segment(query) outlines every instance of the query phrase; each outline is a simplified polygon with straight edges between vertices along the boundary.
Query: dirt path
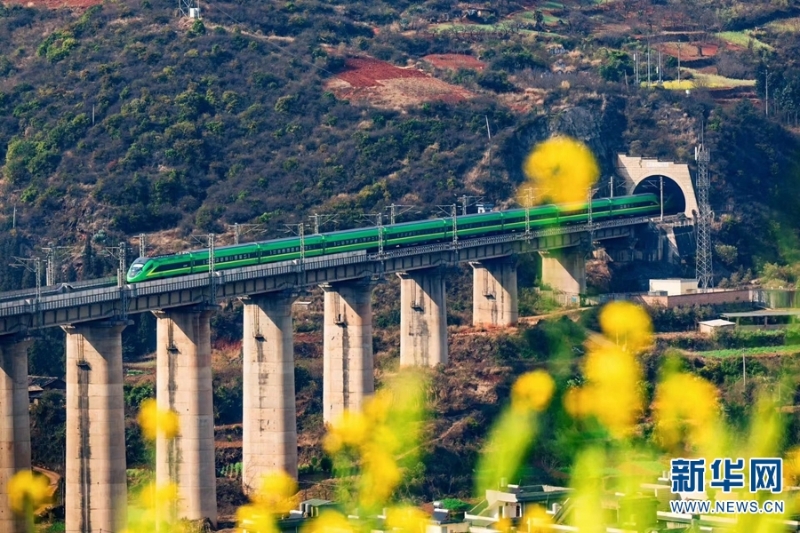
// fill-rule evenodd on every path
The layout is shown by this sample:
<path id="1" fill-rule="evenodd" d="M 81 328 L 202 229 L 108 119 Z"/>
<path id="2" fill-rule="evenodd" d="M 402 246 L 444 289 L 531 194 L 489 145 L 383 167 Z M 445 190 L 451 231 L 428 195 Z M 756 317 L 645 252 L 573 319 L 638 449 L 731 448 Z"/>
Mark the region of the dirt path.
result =
<path id="1" fill-rule="evenodd" d="M 36 510 L 36 515 L 40 515 L 44 514 L 56 505 L 54 497 L 59 487 L 61 477 L 58 473 L 39 467 L 34 467 L 33 470 L 46 476 L 49 480 L 49 494 L 51 503 L 43 505 Z"/>
<path id="2" fill-rule="evenodd" d="M 576 308 L 557 311 L 547 314 L 524 317 L 519 317 L 518 321 L 522 324 L 534 325 L 542 320 L 550 318 L 554 318 L 562 316 L 566 316 L 574 320 L 583 312 L 591 307 L 582 307 L 580 308 Z"/>

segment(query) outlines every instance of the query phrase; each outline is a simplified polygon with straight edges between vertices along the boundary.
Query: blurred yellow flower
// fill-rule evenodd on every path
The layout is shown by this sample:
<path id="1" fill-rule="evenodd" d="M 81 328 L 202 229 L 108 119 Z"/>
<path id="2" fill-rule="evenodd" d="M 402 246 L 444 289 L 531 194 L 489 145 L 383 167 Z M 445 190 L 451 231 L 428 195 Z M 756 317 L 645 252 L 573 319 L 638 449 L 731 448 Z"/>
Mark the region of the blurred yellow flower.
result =
<path id="1" fill-rule="evenodd" d="M 548 533 L 552 530 L 550 526 L 554 524 L 552 517 L 546 512 L 545 508 L 539 505 L 534 505 L 527 509 L 521 525 L 524 525 L 525 529 L 519 528 L 524 531 L 527 530 L 528 533 Z"/>
<path id="2" fill-rule="evenodd" d="M 344 411 L 340 417 L 332 423 L 326 436 L 323 442 L 323 446 L 326 451 L 334 454 L 346 446 L 359 446 L 366 440 L 368 433 L 368 426 L 367 421 L 362 413 L 348 411 Z"/>
<path id="3" fill-rule="evenodd" d="M 610 339 L 626 351 L 635 352 L 647 346 L 651 342 L 652 324 L 650 317 L 644 309 L 632 303 L 623 301 L 616 301 L 610 303 L 603 308 L 599 318 L 602 331 Z"/>
<path id="4" fill-rule="evenodd" d="M 297 483 L 290 475 L 283 471 L 275 471 L 264 475 L 261 479 L 257 491 L 251 496 L 251 500 L 262 509 L 270 513 L 285 514 L 296 507 L 295 496 L 297 492 Z"/>
<path id="5" fill-rule="evenodd" d="M 796 486 L 800 477 L 800 446 L 795 446 L 786 452 L 783 464 L 784 486 Z"/>
<path id="6" fill-rule="evenodd" d="M 388 508 L 386 515 L 386 524 L 389 530 L 401 531 L 412 533 L 425 533 L 427 525 L 430 521 L 428 516 L 421 510 L 417 508 L 408 506 Z"/>
<path id="7" fill-rule="evenodd" d="M 12 511 L 18 514 L 31 513 L 37 508 L 42 505 L 49 502 L 51 497 L 48 477 L 37 474 L 30 470 L 23 470 L 16 473 L 9 481 L 7 487 L 9 502 Z"/>
<path id="8" fill-rule="evenodd" d="M 586 388 L 578 387 L 571 387 L 566 392 L 563 399 L 564 408 L 573 418 L 582 418 L 588 416 L 591 412 L 591 394 Z"/>
<path id="9" fill-rule="evenodd" d="M 159 409 L 156 399 L 148 399 L 142 402 L 138 416 L 138 421 L 141 427 L 142 433 L 145 438 L 152 441 L 161 436 L 167 439 L 173 439 L 179 434 L 179 421 L 177 413 L 168 409 Z"/>
<path id="10" fill-rule="evenodd" d="M 593 414 L 617 437 L 625 436 L 633 429 L 638 418 L 642 411 L 642 399 L 639 384 L 641 377 L 641 369 L 633 354 L 625 352 L 617 347 L 601 347 L 591 350 L 587 356 L 584 373 L 588 381 L 585 394 L 586 408 Z"/>
<path id="11" fill-rule="evenodd" d="M 253 504 L 249 504 L 238 508 L 236 514 L 237 527 L 240 532 L 245 531 L 248 533 L 278 533 L 275 516 L 261 507 Z"/>
<path id="12" fill-rule="evenodd" d="M 377 392 L 370 398 L 366 401 L 363 409 L 366 419 L 373 423 L 383 423 L 385 422 L 392 404 L 393 398 L 391 391 L 384 389 Z"/>
<path id="13" fill-rule="evenodd" d="M 526 410 L 542 411 L 547 407 L 555 389 L 555 383 L 553 379 L 547 372 L 541 370 L 538 370 L 521 375 L 514 384 L 511 391 L 512 401 L 512 408 L 516 410 Z"/>
<path id="14" fill-rule="evenodd" d="M 376 446 L 369 446 L 364 450 L 362 459 L 361 488 L 360 492 L 362 505 L 367 508 L 380 507 L 387 501 L 402 478 L 401 472 L 396 462 L 390 453 Z"/>
<path id="15" fill-rule="evenodd" d="M 523 164 L 523 169 L 531 185 L 537 189 L 541 200 L 548 199 L 555 203 L 561 203 L 586 201 L 589 189 L 599 177 L 599 167 L 592 153 L 584 143 L 566 136 L 556 136 L 537 145 Z M 527 205 L 523 200 L 522 205 Z"/>
<path id="16" fill-rule="evenodd" d="M 510 519 L 506 518 L 502 518 L 494 524 L 494 529 L 503 533 L 507 533 L 512 531 L 512 524 Z"/>
<path id="17" fill-rule="evenodd" d="M 140 495 L 140 503 L 144 509 L 156 509 L 176 502 L 178 497 L 178 486 L 174 483 L 170 483 L 163 485 L 158 485 L 151 483 L 144 488 Z"/>
<path id="18" fill-rule="evenodd" d="M 697 376 L 685 373 L 676 373 L 669 376 L 657 386 L 653 408 L 656 424 L 657 437 L 667 449 L 674 449 L 686 439 L 686 443 L 695 446 L 703 446 L 715 438 L 716 420 L 718 413 L 718 395 L 713 385 Z"/>
<path id="19" fill-rule="evenodd" d="M 307 522 L 301 530 L 302 533 L 351 533 L 355 531 L 353 527 L 344 515 L 336 511 L 330 510 L 324 510 L 317 519 Z"/>

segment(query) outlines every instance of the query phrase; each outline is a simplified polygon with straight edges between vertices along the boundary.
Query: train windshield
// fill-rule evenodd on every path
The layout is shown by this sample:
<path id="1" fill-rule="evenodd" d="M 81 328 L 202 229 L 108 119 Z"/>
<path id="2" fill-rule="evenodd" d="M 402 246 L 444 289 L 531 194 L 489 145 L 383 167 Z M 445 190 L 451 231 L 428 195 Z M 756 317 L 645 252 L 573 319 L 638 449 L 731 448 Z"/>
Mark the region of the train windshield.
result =
<path id="1" fill-rule="evenodd" d="M 149 258 L 141 257 L 135 260 L 132 264 L 129 270 L 128 275 L 130 276 L 134 276 L 140 272 L 146 263 Z"/>

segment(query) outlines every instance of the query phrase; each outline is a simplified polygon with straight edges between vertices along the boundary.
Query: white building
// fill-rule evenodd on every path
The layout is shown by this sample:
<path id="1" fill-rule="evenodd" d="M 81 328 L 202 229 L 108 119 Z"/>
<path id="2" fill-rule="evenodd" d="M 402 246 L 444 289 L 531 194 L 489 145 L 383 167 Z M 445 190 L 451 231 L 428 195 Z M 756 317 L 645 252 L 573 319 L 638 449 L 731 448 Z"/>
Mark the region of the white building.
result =
<path id="1" fill-rule="evenodd" d="M 649 280 L 649 292 L 662 295 L 673 296 L 689 294 L 693 294 L 698 292 L 698 279 L 669 278 L 670 279 L 653 279 Z"/>

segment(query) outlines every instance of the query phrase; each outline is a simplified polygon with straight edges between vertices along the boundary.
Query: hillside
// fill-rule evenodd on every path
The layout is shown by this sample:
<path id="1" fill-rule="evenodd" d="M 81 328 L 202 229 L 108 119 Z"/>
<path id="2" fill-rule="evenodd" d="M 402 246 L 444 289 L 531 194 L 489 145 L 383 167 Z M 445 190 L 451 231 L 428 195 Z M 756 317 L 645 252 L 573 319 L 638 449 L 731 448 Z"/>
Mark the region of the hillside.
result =
<path id="1" fill-rule="evenodd" d="M 717 239 L 728 247 L 720 257 L 723 275 L 770 261 L 792 261 L 785 235 L 796 235 L 796 210 L 788 202 L 796 185 L 796 87 L 797 5 L 733 3 L 720 12 L 713 1 L 699 3 L 620 0 L 596 5 L 584 2 L 506 3 L 480 11 L 451 2 L 366 2 L 337 5 L 319 1 L 246 4 L 223 2 L 203 7 L 202 21 L 177 17 L 174 4 L 156 0 L 134 2 L 109 1 L 84 9 L 53 8 L 54 3 L 9 4 L 0 10 L 0 161 L 0 252 L 5 257 L 40 255 L 49 242 L 62 247 L 59 279 L 90 277 L 113 271 L 113 260 L 102 257 L 101 248 L 125 240 L 135 249 L 139 233 L 146 233 L 150 253 L 202 246 L 196 235 L 214 231 L 230 242 L 232 223 L 258 224 L 258 231 L 247 238 L 284 235 L 286 223 L 298 223 L 314 212 L 337 215 L 324 230 L 364 224 L 361 214 L 378 212 L 391 203 L 416 206 L 406 218 L 427 218 L 465 192 L 507 206 L 522 179 L 521 162 L 533 144 L 556 132 L 586 140 L 601 161 L 604 179 L 612 172 L 615 152 L 689 161 L 703 119 L 713 156 L 713 203 L 719 219 Z M 638 53 L 641 83 L 647 85 L 642 50 L 652 40 L 652 62 L 660 55 L 666 90 L 633 88 L 633 55 Z M 31 275 L 0 263 L 0 291 L 33 284 Z M 757 111 L 768 74 L 772 94 L 769 120 Z M 679 73 L 675 53 L 684 60 Z"/>

